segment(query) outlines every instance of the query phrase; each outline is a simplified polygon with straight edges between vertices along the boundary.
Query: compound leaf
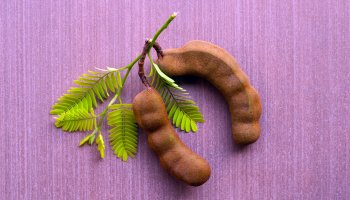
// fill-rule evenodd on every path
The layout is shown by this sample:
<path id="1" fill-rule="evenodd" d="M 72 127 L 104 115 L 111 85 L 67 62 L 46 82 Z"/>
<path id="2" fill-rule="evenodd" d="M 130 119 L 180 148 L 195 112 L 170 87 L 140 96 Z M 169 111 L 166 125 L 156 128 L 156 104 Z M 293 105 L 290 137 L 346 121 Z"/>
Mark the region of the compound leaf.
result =
<path id="1" fill-rule="evenodd" d="M 114 93 L 120 86 L 118 83 L 119 82 L 120 74 L 119 70 L 112 68 L 108 68 L 108 70 L 88 71 L 88 73 L 81 76 L 73 82 L 76 84 L 76 87 L 71 87 L 67 92 L 67 93 L 58 98 L 58 102 L 53 105 L 50 114 L 56 115 L 60 115 L 65 113 L 77 107 L 82 107 L 89 111 L 92 107 L 97 107 L 96 97 L 102 102 L 109 96 L 109 91 Z"/>
<path id="2" fill-rule="evenodd" d="M 152 78 L 151 83 L 153 87 L 157 89 L 161 96 L 166 106 L 169 118 L 176 127 L 188 133 L 190 131 L 194 132 L 198 131 L 196 123 L 200 122 L 204 122 L 203 116 L 195 102 L 191 98 L 186 90 L 176 84 L 175 81 L 162 72 L 157 64 L 153 63 L 150 75 Z"/>
<path id="3" fill-rule="evenodd" d="M 108 131 L 110 132 L 109 139 L 110 144 L 115 155 L 123 161 L 127 161 L 129 157 L 133 158 L 137 152 L 138 139 L 137 134 L 137 126 L 132 109 L 132 104 L 114 104 L 110 106 L 108 116 L 107 118 L 108 124 L 112 128 Z"/>

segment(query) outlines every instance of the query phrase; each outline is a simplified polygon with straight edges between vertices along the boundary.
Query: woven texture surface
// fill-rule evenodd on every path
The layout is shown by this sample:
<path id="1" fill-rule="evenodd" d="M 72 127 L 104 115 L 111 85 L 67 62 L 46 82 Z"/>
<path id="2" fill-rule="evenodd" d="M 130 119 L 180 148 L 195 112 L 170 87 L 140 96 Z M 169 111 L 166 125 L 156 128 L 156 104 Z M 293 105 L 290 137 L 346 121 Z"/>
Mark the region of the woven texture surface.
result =
<path id="1" fill-rule="evenodd" d="M 252 0 L 228 1 L 74 1 L 68 0 L 28 1 L 2 0 L 0 6 L 0 199 L 177 199 L 350 199 L 350 4 L 348 0 L 326 0 L 256 1 Z M 145 38 L 151 37 L 173 11 L 178 11 L 179 15 L 157 41 L 165 48 L 179 47 L 191 39 L 206 40 L 223 47 L 235 57 L 261 95 L 263 113 L 261 121 L 262 136 L 256 143 L 245 148 L 238 148 L 232 141 L 228 108 L 222 96 L 206 81 L 191 77 L 176 79 L 180 85 L 188 90 L 201 109 L 206 122 L 199 125 L 198 134 L 179 134 L 186 144 L 209 161 L 212 168 L 212 176 L 206 184 L 197 188 L 186 186 L 175 180 L 162 169 L 156 157 L 147 146 L 145 134 L 140 130 L 137 157 L 126 163 L 117 159 L 106 144 L 106 159 L 101 160 L 95 147 L 77 147 L 85 133 L 69 134 L 55 128 L 53 117 L 48 114 L 52 104 L 73 84 L 73 80 L 93 67 L 113 66 L 118 67 L 126 65 L 141 51 Z M 127 81 L 122 97 L 125 102 L 130 102 L 135 95 L 144 88 L 140 82 L 135 68 Z M 107 138 L 108 125 L 104 123 L 103 134 Z"/>

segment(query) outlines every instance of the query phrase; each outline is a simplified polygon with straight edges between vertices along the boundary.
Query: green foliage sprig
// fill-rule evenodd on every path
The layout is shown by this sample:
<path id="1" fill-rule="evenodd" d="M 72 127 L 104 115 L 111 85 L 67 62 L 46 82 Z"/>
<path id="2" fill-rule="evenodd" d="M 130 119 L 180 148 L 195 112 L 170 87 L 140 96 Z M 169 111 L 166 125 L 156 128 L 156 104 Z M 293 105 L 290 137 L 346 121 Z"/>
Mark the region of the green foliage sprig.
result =
<path id="1" fill-rule="evenodd" d="M 78 131 L 93 131 L 80 141 L 80 146 L 87 144 L 91 145 L 95 142 L 100 153 L 101 158 L 105 158 L 105 144 L 101 129 L 102 124 L 107 115 L 108 124 L 111 128 L 109 131 L 109 143 L 115 155 L 123 161 L 127 161 L 129 157 L 133 158 L 137 152 L 138 139 L 137 134 L 137 126 L 132 109 L 132 105 L 123 103 L 120 95 L 131 70 L 136 63 L 140 60 L 143 54 L 139 54 L 132 62 L 125 66 L 120 68 L 114 68 L 98 69 L 84 74 L 73 82 L 77 85 L 69 89 L 66 94 L 58 98 L 58 102 L 53 105 L 50 114 L 57 115 L 55 124 L 57 128 L 62 128 L 62 130 L 71 132 Z M 192 131 L 197 131 L 196 122 L 202 122 L 203 118 L 198 108 L 190 98 L 187 92 L 162 72 L 149 56 L 151 60 L 152 82 L 154 85 L 162 94 L 163 99 L 166 104 L 170 117 L 176 126 L 187 132 Z M 160 34 L 164 31 L 176 16 L 174 12 L 158 31 L 154 35 L 147 49 L 148 54 Z M 114 95 L 106 108 L 96 116 L 93 109 L 98 107 L 98 103 L 106 100 L 112 94 Z M 126 71 L 122 78 L 121 74 L 125 69 Z M 119 103 L 115 104 L 118 99 Z"/>
<path id="2" fill-rule="evenodd" d="M 160 70 L 157 64 L 154 63 L 150 55 L 148 54 L 150 61 L 151 61 L 152 69 L 149 76 L 153 77 L 151 83 L 154 88 L 156 88 L 161 95 L 167 109 L 168 115 L 174 125 L 187 133 L 191 131 L 195 133 L 198 129 L 196 123 L 199 122 L 204 122 L 203 117 L 198 107 L 195 103 L 191 98 L 186 90 L 176 84 L 174 80 L 169 77 Z"/>
<path id="3" fill-rule="evenodd" d="M 127 161 L 128 157 L 129 156 L 133 158 L 137 151 L 138 138 L 137 135 L 137 126 L 134 115 L 132 109 L 132 104 L 113 104 L 110 108 L 109 107 L 110 111 L 107 118 L 108 122 L 108 125 L 112 127 L 109 132 L 110 132 L 109 138 L 110 144 L 115 155 L 120 158 L 124 161 Z"/>
<path id="4" fill-rule="evenodd" d="M 82 109 L 88 110 L 88 111 L 97 106 L 97 97 L 102 103 L 109 95 L 109 91 L 115 93 L 116 90 L 121 87 L 121 81 L 120 70 L 123 70 L 123 68 L 119 69 L 111 68 L 107 68 L 107 70 L 91 71 L 89 70 L 87 74 L 84 74 L 76 80 L 74 81 L 78 87 L 73 87 L 68 90 L 67 94 L 65 94 L 59 98 L 57 103 L 53 105 L 52 109 L 49 114 L 60 115 L 72 111 L 78 111 Z"/>
<path id="5" fill-rule="evenodd" d="M 81 106 L 84 104 L 77 104 L 80 106 L 75 107 L 75 108 L 61 114 L 57 117 L 56 118 L 56 124 L 55 122 L 56 127 L 61 128 L 62 128 L 62 130 L 71 132 L 78 131 L 86 131 L 93 130 L 96 126 L 96 121 L 97 117 L 94 113 L 94 109 L 90 109 L 91 111 L 92 112 L 88 112 L 88 110 L 84 107 Z"/>

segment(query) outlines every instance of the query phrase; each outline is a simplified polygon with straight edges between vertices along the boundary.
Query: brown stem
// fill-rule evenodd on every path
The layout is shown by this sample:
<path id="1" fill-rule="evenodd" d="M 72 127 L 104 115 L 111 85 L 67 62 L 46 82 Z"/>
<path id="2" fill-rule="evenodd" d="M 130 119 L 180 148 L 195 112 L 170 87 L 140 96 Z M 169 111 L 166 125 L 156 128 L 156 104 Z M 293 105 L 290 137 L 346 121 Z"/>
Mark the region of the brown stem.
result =
<path id="1" fill-rule="evenodd" d="M 162 49 L 159 44 L 160 43 L 154 42 L 153 47 L 157 53 L 157 57 L 160 58 L 164 56 Z"/>
<path id="2" fill-rule="evenodd" d="M 138 74 L 143 84 L 148 88 L 150 88 L 150 85 L 145 75 L 144 70 L 144 63 L 150 41 L 147 39 L 145 42 L 145 44 L 142 51 L 141 56 L 141 57 L 138 63 L 139 67 L 139 71 Z"/>
<path id="3" fill-rule="evenodd" d="M 148 88 L 150 88 L 151 87 L 145 75 L 144 70 L 144 63 L 146 56 L 150 43 L 151 43 L 149 39 L 147 39 L 144 46 L 141 54 L 141 58 L 140 58 L 138 63 L 139 67 L 139 71 L 138 74 L 143 84 Z M 162 49 L 159 44 L 160 43 L 154 42 L 153 47 L 157 53 L 157 57 L 159 58 L 163 57 L 163 53 Z"/>

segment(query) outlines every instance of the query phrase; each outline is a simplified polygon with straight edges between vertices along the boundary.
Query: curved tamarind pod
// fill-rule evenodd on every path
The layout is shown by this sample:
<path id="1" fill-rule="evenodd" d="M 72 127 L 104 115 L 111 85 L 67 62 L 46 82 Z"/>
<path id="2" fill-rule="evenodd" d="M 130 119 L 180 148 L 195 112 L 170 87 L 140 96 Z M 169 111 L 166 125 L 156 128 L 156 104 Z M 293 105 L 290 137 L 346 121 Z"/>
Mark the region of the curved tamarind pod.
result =
<path id="1" fill-rule="evenodd" d="M 258 93 L 250 84 L 247 75 L 243 72 L 234 58 L 225 50 L 213 44 L 203 41 L 195 40 L 189 42 L 182 47 L 178 48 L 164 50 L 164 54 L 163 57 L 158 58 L 157 63 L 163 72 L 170 76 L 175 76 L 192 75 L 201 77 L 207 80 L 221 92 L 225 98 L 229 106 L 232 120 L 232 132 L 234 140 L 239 144 L 249 144 L 254 142 L 260 137 L 260 130 L 259 121 L 262 110 L 260 99 Z"/>
<path id="2" fill-rule="evenodd" d="M 209 179 L 211 171 L 210 167 L 207 161 L 189 149 L 181 140 L 175 132 L 168 118 L 166 108 L 160 95 L 154 88 L 147 88 L 136 96 L 133 101 L 133 109 L 136 121 L 139 125 L 148 135 L 148 143 L 150 147 L 159 157 L 161 165 L 172 175 L 178 179 L 192 186 L 198 186 L 203 184 Z"/>

